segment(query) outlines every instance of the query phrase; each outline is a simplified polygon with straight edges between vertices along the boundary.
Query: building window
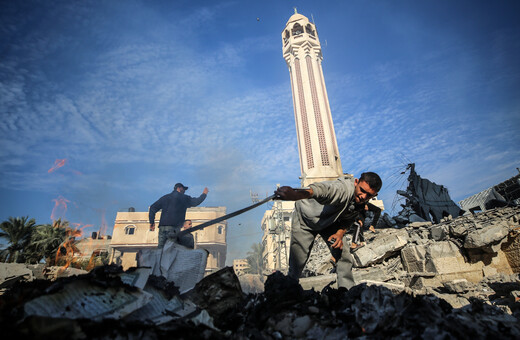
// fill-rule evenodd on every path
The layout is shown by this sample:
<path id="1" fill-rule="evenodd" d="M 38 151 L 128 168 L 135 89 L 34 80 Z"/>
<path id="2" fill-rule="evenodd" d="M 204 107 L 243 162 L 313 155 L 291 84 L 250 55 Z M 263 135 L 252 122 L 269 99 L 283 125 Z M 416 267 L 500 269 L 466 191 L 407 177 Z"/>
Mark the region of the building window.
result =
<path id="1" fill-rule="evenodd" d="M 223 226 L 218 226 L 218 234 L 222 234 L 223 232 Z"/>
<path id="2" fill-rule="evenodd" d="M 136 229 L 134 225 L 130 225 L 125 227 L 125 234 L 128 235 L 134 235 L 135 231 L 135 229 Z"/>

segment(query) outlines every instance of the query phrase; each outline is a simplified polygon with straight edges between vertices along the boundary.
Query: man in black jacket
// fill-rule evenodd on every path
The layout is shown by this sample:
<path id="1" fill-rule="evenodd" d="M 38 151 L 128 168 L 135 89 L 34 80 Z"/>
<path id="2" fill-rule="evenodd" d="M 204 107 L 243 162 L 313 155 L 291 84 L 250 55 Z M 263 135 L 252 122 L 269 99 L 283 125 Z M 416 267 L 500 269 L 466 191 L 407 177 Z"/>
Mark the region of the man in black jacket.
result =
<path id="1" fill-rule="evenodd" d="M 155 230 L 155 216 L 158 211 L 162 209 L 161 217 L 159 223 L 159 233 L 158 248 L 163 248 L 167 240 L 171 238 L 176 240 L 176 236 L 184 224 L 187 208 L 198 206 L 200 204 L 204 201 L 209 191 L 208 188 L 204 188 L 203 193 L 197 198 L 196 198 L 183 194 L 189 188 L 180 183 L 176 183 L 173 192 L 163 196 L 150 206 L 149 213 L 150 231 Z M 186 239 L 190 236 L 181 238 L 178 243 L 189 247 L 190 240 Z"/>

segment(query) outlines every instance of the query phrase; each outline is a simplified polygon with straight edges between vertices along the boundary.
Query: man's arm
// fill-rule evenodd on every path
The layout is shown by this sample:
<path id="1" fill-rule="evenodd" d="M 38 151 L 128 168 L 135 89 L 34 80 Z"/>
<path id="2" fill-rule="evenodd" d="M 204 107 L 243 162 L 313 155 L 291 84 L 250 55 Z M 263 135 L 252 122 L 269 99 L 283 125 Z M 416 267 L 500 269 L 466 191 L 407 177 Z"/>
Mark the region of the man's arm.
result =
<path id="1" fill-rule="evenodd" d="M 312 183 L 308 186 L 313 190 L 312 198 L 316 200 L 319 203 L 325 205 L 340 205 L 345 204 L 351 201 L 353 197 L 355 190 L 355 183 L 353 179 L 347 178 L 339 178 L 336 180 L 332 180 Z"/>
<path id="2" fill-rule="evenodd" d="M 347 230 L 341 227 L 336 231 L 336 232 L 329 237 L 327 241 L 330 243 L 332 243 L 331 246 L 333 248 L 337 248 L 342 249 L 343 247 L 343 240 L 342 242 L 343 237 Z"/>
<path id="3" fill-rule="evenodd" d="M 195 198 L 190 196 L 190 207 L 194 207 L 197 206 L 203 202 L 207 196 L 207 194 L 209 191 L 207 187 L 205 187 L 202 194 L 199 197 Z"/>
<path id="4" fill-rule="evenodd" d="M 159 199 L 159 200 L 152 204 L 149 209 L 149 215 L 150 231 L 154 231 L 155 229 L 155 223 L 154 225 L 155 217 L 156 213 L 161 209 L 161 199 Z"/>
<path id="5" fill-rule="evenodd" d="M 302 189 L 295 189 L 291 187 L 287 186 L 284 186 L 280 187 L 274 192 L 277 197 L 275 198 L 277 199 L 289 201 L 295 201 L 312 197 L 313 193 L 313 192 L 312 188 Z"/>

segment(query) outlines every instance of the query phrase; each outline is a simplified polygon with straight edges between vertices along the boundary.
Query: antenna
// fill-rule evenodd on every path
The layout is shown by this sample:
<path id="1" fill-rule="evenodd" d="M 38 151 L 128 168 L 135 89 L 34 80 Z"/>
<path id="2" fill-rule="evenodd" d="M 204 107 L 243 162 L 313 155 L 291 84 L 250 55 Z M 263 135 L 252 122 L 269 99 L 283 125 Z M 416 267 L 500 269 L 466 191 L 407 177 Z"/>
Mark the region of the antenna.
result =
<path id="1" fill-rule="evenodd" d="M 250 190 L 250 196 L 253 203 L 257 203 L 261 200 L 258 197 L 258 193 L 253 193 L 251 189 Z"/>

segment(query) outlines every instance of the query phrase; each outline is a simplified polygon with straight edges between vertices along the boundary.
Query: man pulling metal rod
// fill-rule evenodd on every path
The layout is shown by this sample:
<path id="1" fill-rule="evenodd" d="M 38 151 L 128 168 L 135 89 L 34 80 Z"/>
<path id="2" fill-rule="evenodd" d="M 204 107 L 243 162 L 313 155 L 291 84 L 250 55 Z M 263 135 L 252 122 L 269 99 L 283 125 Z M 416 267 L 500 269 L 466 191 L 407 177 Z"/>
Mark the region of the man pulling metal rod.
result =
<path id="1" fill-rule="evenodd" d="M 358 219 L 359 213 L 355 206 L 366 203 L 370 198 L 375 197 L 382 186 L 382 181 L 376 173 L 366 172 L 361 175 L 359 179 L 347 177 L 341 177 L 336 180 L 313 183 L 309 185 L 309 189 L 302 191 L 297 191 L 290 187 L 282 186 L 274 192 L 280 199 L 296 201 L 292 220 L 289 265 L 289 276 L 299 279 L 310 254 L 315 238 L 318 234 L 326 241 L 333 256 L 341 250 L 336 269 L 338 288 L 350 289 L 354 284 L 352 271 L 353 259 L 350 253 L 350 247 L 343 246 L 343 238 L 347 229 Z"/>

